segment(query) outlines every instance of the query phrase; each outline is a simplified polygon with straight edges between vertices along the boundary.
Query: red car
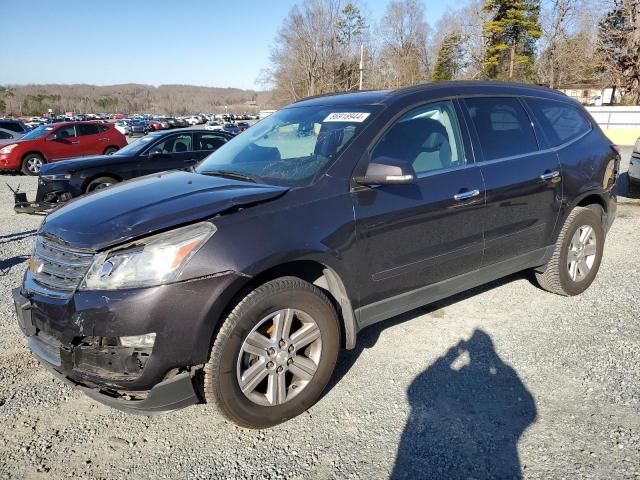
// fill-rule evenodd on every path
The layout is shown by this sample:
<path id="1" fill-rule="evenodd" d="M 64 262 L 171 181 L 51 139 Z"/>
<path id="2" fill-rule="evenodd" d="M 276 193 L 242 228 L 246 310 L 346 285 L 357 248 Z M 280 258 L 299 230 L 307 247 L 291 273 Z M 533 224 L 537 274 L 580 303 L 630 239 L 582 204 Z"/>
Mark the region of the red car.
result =
<path id="1" fill-rule="evenodd" d="M 27 175 L 38 175 L 40 168 L 43 164 L 69 158 L 93 155 L 108 155 L 127 145 L 126 137 L 118 131 L 110 124 L 91 122 L 63 122 L 50 125 L 42 125 L 29 132 L 25 136 L 14 142 L 5 145 L 0 148 L 0 170 L 20 170 Z"/>

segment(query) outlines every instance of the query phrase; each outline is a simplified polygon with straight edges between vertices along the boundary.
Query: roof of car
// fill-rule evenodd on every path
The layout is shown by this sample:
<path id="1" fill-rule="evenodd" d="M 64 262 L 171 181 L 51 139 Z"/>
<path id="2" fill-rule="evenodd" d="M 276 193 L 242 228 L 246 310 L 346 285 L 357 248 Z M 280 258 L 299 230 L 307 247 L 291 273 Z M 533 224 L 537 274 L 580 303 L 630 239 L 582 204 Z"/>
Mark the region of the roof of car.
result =
<path id="1" fill-rule="evenodd" d="M 570 98 L 558 91 L 541 86 L 530 84 L 496 81 L 479 81 L 475 80 L 463 81 L 456 81 L 434 82 L 393 89 L 334 93 L 325 94 L 306 98 L 293 103 L 292 105 L 299 106 L 324 105 L 345 105 L 390 104 L 403 97 L 419 93 L 426 93 L 437 92 L 443 95 L 456 95 L 501 94 L 510 93 L 518 95 L 527 94 L 533 94 L 567 100 Z"/>

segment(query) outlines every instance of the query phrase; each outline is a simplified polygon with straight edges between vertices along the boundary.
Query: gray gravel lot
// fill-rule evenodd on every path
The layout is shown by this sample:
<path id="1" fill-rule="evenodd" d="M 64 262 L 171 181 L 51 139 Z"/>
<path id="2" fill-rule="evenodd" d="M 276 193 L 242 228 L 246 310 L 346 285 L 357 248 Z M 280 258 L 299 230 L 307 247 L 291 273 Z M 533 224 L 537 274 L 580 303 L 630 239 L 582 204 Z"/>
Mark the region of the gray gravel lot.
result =
<path id="1" fill-rule="evenodd" d="M 18 286 L 41 218 L 13 214 L 11 197 L 3 184 L 22 185 L 32 199 L 35 193 L 35 178 L 0 175 L 0 478 L 121 478 L 129 474 L 144 478 L 364 478 L 469 478 L 640 478 L 640 305 L 638 301 L 640 218 L 640 201 L 620 197 L 618 217 L 608 237 L 601 269 L 593 286 L 580 297 L 564 298 L 543 292 L 532 284 L 527 274 L 515 275 L 372 327 L 361 333 L 357 350 L 343 354 L 330 389 L 311 410 L 279 427 L 261 431 L 243 430 L 222 420 L 211 406 L 201 405 L 154 418 L 125 415 L 95 402 L 55 380 L 30 355 L 15 322 L 9 289 Z"/>

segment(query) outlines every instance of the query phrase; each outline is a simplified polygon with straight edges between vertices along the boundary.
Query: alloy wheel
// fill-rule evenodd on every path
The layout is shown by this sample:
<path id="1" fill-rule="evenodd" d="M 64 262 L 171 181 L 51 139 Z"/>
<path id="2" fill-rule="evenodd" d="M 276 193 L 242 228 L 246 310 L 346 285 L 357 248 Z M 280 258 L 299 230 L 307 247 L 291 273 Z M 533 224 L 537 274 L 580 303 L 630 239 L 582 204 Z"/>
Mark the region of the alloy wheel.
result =
<path id="1" fill-rule="evenodd" d="M 580 282 L 588 275 L 592 268 L 596 258 L 597 248 L 597 242 L 595 230 L 590 225 L 583 225 L 576 230 L 572 238 L 567 255 L 567 267 L 570 278 L 575 282 Z"/>
<path id="2" fill-rule="evenodd" d="M 273 312 L 259 322 L 244 340 L 238 356 L 237 367 L 237 381 L 244 395 L 254 403 L 265 406 L 273 406 L 282 404 L 292 399 L 305 389 L 313 377 L 318 367 L 322 350 L 321 332 L 314 319 L 306 313 L 297 309 L 286 308 Z"/>
<path id="3" fill-rule="evenodd" d="M 36 157 L 32 157 L 27 160 L 27 168 L 31 173 L 35 174 L 39 173 L 40 169 L 43 164 L 43 162 L 40 158 Z"/>

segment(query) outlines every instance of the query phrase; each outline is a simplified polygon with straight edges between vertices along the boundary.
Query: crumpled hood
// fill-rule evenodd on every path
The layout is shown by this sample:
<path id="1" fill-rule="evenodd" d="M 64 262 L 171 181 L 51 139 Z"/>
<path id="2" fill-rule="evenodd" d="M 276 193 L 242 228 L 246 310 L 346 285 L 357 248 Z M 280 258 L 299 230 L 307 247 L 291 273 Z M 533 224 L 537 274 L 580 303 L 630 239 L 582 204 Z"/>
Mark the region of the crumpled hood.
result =
<path id="1" fill-rule="evenodd" d="M 76 199 L 57 209 L 46 217 L 39 232 L 56 237 L 73 247 L 98 250 L 164 229 L 208 218 L 233 207 L 268 201 L 284 194 L 288 189 L 284 187 L 257 184 L 229 179 L 179 171 L 152 175 L 119 184 Z"/>

